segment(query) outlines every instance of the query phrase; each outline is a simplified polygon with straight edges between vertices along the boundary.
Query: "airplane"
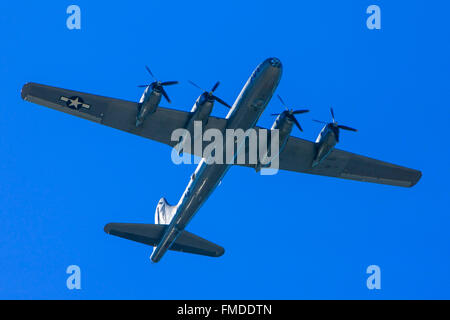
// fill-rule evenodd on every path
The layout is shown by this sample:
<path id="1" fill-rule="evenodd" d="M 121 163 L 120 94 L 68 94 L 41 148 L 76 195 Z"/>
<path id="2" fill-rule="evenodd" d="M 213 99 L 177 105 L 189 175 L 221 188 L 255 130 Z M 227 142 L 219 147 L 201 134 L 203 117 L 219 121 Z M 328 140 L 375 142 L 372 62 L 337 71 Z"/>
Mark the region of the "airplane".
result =
<path id="1" fill-rule="evenodd" d="M 174 130 L 190 126 L 190 119 L 200 119 L 205 129 L 212 128 L 222 131 L 228 129 L 240 129 L 245 130 L 253 128 L 270 133 L 272 129 L 279 129 L 280 149 L 278 155 L 279 169 L 284 170 L 403 187 L 411 187 L 417 184 L 423 174 L 419 171 L 377 160 L 338 149 L 334 147 L 339 140 L 339 129 L 355 130 L 353 128 L 341 126 L 334 120 L 334 111 L 332 110 L 333 122 L 326 124 L 315 143 L 290 135 L 294 125 L 302 130 L 294 115 L 307 112 L 307 110 L 285 110 L 278 115 L 271 129 L 257 127 L 257 122 L 271 99 L 280 81 L 283 68 L 281 61 L 273 57 L 265 60 L 256 67 L 224 119 L 209 115 L 215 100 L 227 106 L 221 99 L 212 98 L 218 83 L 209 91 L 204 91 L 190 112 L 160 107 L 161 94 L 165 96 L 161 85 L 146 86 L 146 96 L 154 92 L 159 93 L 159 99 L 141 99 L 140 103 L 90 94 L 29 82 L 22 87 L 21 95 L 24 100 L 153 140 L 174 147 L 179 143 L 171 140 L 171 135 Z M 193 148 L 191 153 L 201 159 L 177 205 L 170 205 L 164 197 L 160 199 L 156 208 L 154 224 L 130 223 L 109 223 L 103 228 L 106 233 L 145 244 L 154 247 L 150 258 L 153 263 L 159 262 L 168 250 L 177 251 L 213 257 L 221 257 L 224 253 L 224 248 L 185 230 L 186 226 L 215 189 L 233 164 L 208 164 L 202 153 Z M 263 167 L 260 163 L 243 163 L 238 165 L 252 168 L 257 171 Z M 150 111 L 143 117 L 138 117 L 143 107 Z M 239 152 L 247 152 L 247 148 L 241 148 Z M 285 105 L 280 96 L 280 101 Z"/>

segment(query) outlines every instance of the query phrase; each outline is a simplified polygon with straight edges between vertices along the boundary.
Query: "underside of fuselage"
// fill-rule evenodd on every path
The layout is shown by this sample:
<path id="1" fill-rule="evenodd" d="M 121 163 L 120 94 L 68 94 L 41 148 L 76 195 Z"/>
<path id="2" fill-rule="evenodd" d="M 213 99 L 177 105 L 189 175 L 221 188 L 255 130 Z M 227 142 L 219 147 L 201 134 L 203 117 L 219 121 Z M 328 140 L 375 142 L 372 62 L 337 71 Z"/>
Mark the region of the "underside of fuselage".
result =
<path id="1" fill-rule="evenodd" d="M 176 211 L 158 245 L 154 250 L 151 259 L 154 262 L 158 262 L 184 229 L 189 222 L 221 181 L 231 165 L 226 163 L 209 165 L 207 159 L 202 159 L 180 200 L 176 207 Z M 269 58 L 260 64 L 254 71 L 246 83 L 227 116 L 227 129 L 241 129 L 245 131 L 255 126 L 262 113 L 266 107 L 279 83 L 282 73 L 282 66 L 280 60 L 276 58 Z M 242 148 L 242 142 L 241 145 L 237 145 L 236 158 Z"/>

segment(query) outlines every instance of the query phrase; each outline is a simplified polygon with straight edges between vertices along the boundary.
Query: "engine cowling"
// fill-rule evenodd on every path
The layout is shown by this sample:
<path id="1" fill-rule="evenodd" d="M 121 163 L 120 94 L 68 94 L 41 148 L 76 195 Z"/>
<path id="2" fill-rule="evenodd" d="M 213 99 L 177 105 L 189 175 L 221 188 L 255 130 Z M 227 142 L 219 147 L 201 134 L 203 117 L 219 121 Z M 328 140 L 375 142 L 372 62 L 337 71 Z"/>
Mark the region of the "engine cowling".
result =
<path id="1" fill-rule="evenodd" d="M 337 143 L 339 135 L 339 129 L 329 124 L 327 124 L 321 131 L 318 136 L 316 140 L 316 154 L 314 158 L 312 163 L 312 167 L 316 167 L 318 165 L 329 155 L 334 148 Z"/>
<path id="2" fill-rule="evenodd" d="M 208 119 L 213 109 L 214 101 L 212 100 L 205 99 L 203 93 L 197 100 L 191 110 L 191 115 L 186 123 L 184 127 L 189 133 L 195 134 L 194 126 L 194 122 L 199 121 L 201 122 L 201 132 L 203 133 L 208 122 Z M 185 146 L 186 140 L 186 134 L 181 139 L 177 149 L 178 153 L 181 154 Z M 191 145 L 197 139 L 202 139 L 202 137 L 195 136 L 191 136 Z"/>
<path id="3" fill-rule="evenodd" d="M 271 160 L 269 159 L 275 155 L 271 154 L 275 151 L 272 149 L 272 142 L 273 130 L 278 130 L 279 148 L 275 154 L 281 154 L 282 150 L 286 144 L 291 132 L 293 128 L 293 124 L 283 115 L 285 114 L 280 114 L 275 121 L 272 126 L 268 136 L 267 146 L 267 150 L 264 156 L 260 160 L 254 169 L 258 172 L 263 168 L 270 166 L 270 161 L 268 164 L 267 162 Z M 267 163 L 264 166 L 262 163 Z"/>
<path id="4" fill-rule="evenodd" d="M 136 118 L 136 127 L 139 127 L 144 121 L 147 116 L 148 115 L 155 112 L 158 107 L 162 97 L 162 93 L 151 86 L 148 86 L 145 90 L 139 102 L 138 111 Z"/>
<path id="5" fill-rule="evenodd" d="M 221 83 L 217 81 L 210 91 L 206 91 L 193 82 L 189 81 L 192 85 L 204 91 L 197 99 L 191 111 L 191 116 L 184 127 L 188 130 L 194 129 L 193 128 L 194 121 L 201 121 L 204 128 L 207 124 L 208 119 L 212 111 L 215 101 L 226 107 L 231 109 L 231 106 L 223 100 L 215 95 L 216 90 Z"/>

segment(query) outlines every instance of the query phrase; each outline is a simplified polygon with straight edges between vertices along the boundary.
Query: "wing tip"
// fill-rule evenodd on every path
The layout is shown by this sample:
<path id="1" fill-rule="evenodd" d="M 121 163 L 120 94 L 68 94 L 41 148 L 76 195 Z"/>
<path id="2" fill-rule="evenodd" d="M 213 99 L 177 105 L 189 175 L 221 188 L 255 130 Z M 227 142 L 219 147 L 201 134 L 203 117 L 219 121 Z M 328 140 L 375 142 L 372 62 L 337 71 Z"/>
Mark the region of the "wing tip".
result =
<path id="1" fill-rule="evenodd" d="M 104 228 L 104 232 L 108 234 L 111 234 L 111 231 L 113 227 L 114 223 L 109 223 L 105 225 Z"/>
<path id="2" fill-rule="evenodd" d="M 412 181 L 410 186 L 409 186 L 410 188 L 413 187 L 421 180 L 422 176 L 422 172 L 417 170 L 416 172 L 416 176 L 414 180 Z"/>
<path id="3" fill-rule="evenodd" d="M 215 253 L 214 257 L 221 257 L 223 254 L 224 256 L 225 250 L 223 247 L 219 246 L 217 247 L 219 247 L 217 251 Z"/>
<path id="4" fill-rule="evenodd" d="M 30 90 L 30 88 L 32 84 L 33 83 L 29 82 L 25 84 L 24 84 L 21 90 L 21 98 L 26 101 Z"/>

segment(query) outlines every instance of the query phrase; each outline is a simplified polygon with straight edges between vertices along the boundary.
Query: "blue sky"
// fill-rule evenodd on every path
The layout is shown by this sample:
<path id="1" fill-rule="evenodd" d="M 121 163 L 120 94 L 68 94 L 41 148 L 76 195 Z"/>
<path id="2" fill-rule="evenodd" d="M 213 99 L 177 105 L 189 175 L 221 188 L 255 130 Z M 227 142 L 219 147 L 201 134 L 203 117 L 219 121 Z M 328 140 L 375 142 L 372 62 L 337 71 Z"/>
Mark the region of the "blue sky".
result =
<path id="1" fill-rule="evenodd" d="M 103 298 L 172 299 L 336 299 L 450 298 L 449 217 L 449 150 L 448 146 L 450 46 L 447 15 L 450 5 L 443 1 L 357 1 L 198 1 L 194 2 L 136 1 L 130 3 L 79 1 L 0 2 L 1 54 L 0 157 L 0 298 L 87 299 Z M 339 148 L 422 170 L 423 178 L 415 188 L 407 189 L 284 172 L 271 176 L 260 176 L 250 169 L 233 167 L 187 229 L 226 248 L 226 254 L 219 259 L 169 252 L 159 264 L 150 264 L 151 248 L 105 234 L 102 227 L 109 222 L 153 222 L 157 201 L 164 195 L 172 204 L 178 201 L 196 165 L 174 166 L 167 146 L 22 101 L 19 94 L 23 84 L 30 81 L 136 101 L 143 91 L 135 86 L 150 81 L 144 67 L 147 63 L 162 80 L 179 80 L 182 84 L 167 89 L 175 108 L 189 111 L 200 92 L 186 82 L 190 79 L 209 89 L 218 80 L 222 81 L 217 95 L 232 104 L 255 66 L 269 56 L 281 58 L 285 70 L 277 92 L 291 105 L 311 108 L 311 113 L 300 118 L 305 133 L 294 129 L 293 134 L 314 141 L 321 128 L 311 118 L 328 119 L 331 104 L 339 121 L 359 129 L 359 133 L 343 132 Z M 74 264 L 81 267 L 81 291 L 66 289 L 66 267 Z M 366 286 L 366 267 L 377 264 L 381 269 L 381 290 L 369 291 Z M 66 29 L 66 8 L 72 3 L 81 7 L 81 30 Z M 366 8 L 372 4 L 381 6 L 382 30 L 368 30 Z M 274 119 L 268 115 L 281 110 L 280 102 L 273 99 L 258 123 L 269 128 Z M 212 113 L 224 117 L 227 111 L 218 104 Z"/>

